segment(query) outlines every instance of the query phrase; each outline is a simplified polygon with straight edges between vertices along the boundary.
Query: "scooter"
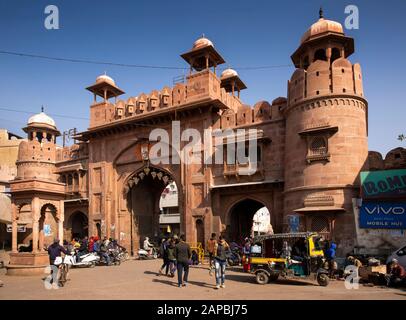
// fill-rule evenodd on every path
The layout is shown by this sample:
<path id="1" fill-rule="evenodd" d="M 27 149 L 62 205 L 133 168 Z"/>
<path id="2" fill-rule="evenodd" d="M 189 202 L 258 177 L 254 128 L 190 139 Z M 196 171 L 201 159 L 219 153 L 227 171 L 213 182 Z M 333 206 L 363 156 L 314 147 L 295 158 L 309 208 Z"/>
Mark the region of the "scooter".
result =
<path id="1" fill-rule="evenodd" d="M 100 258 L 97 254 L 91 253 L 90 253 L 80 256 L 80 261 L 77 261 L 77 259 L 76 255 L 71 253 L 70 255 L 65 255 L 64 259 L 64 263 L 69 265 L 72 267 L 88 267 L 93 268 L 97 264 L 100 259 Z"/>
<path id="2" fill-rule="evenodd" d="M 158 257 L 158 253 L 156 248 L 154 247 L 152 247 L 152 251 L 151 255 L 148 251 L 141 248 L 138 251 L 138 259 L 140 260 L 144 260 L 157 259 Z"/>

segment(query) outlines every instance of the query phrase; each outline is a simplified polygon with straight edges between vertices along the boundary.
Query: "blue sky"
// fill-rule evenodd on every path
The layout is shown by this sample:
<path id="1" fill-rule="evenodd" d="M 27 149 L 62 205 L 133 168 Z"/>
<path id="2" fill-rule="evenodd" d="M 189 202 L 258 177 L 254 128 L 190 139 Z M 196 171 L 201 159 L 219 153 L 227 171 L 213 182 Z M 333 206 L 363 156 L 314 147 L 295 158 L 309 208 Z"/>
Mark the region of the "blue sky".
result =
<path id="1" fill-rule="evenodd" d="M 358 5 L 360 15 L 360 30 L 346 30 L 347 34 L 355 38 L 356 52 L 350 58 L 352 62 L 360 62 L 363 70 L 365 95 L 369 102 L 369 149 L 385 153 L 391 149 L 405 144 L 396 140 L 399 133 L 406 132 L 404 95 L 406 88 L 404 73 L 406 66 L 405 52 L 406 44 L 406 2 L 402 0 L 364 1 L 311 0 L 307 1 L 248 1 L 226 0 L 217 1 L 175 0 L 171 1 L 39 0 L 0 0 L 0 50 L 78 59 L 83 59 L 132 64 L 187 67 L 179 55 L 191 48 L 194 41 L 203 33 L 212 40 L 228 65 L 235 68 L 291 64 L 290 56 L 298 46 L 301 36 L 318 17 L 319 5 L 323 6 L 326 18 L 344 23 L 345 18 L 344 7 L 349 4 Z M 83 118 L 88 118 L 92 95 L 84 89 L 94 82 L 95 78 L 106 71 L 126 93 L 124 97 L 133 96 L 172 84 L 173 78 L 182 74 L 182 70 L 142 69 L 51 61 L 0 54 L 0 108 L 38 112 L 43 104 L 47 113 Z M 286 84 L 294 69 L 291 67 L 255 70 L 239 70 L 239 74 L 249 88 L 242 93 L 242 100 L 251 105 L 260 100 L 270 101 L 279 96 L 286 96 Z M 30 114 L 0 110 L 0 126 L 19 134 Z M 58 5 L 60 17 L 60 30 L 48 30 L 44 28 L 44 8 L 50 4 Z M 75 127 L 85 131 L 89 122 L 85 120 L 54 116 L 60 131 Z"/>

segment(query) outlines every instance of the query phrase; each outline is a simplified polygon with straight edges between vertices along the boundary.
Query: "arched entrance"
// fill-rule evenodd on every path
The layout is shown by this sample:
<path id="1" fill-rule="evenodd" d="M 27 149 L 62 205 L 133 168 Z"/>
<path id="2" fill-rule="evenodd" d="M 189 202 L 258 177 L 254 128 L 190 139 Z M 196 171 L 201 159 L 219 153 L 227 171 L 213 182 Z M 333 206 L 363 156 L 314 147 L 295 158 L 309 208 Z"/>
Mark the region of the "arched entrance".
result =
<path id="1" fill-rule="evenodd" d="M 203 247 L 205 246 L 204 235 L 204 224 L 202 220 L 203 219 L 197 219 L 195 224 L 196 232 L 196 240 L 201 243 Z"/>
<path id="2" fill-rule="evenodd" d="M 132 217 L 130 221 L 131 225 L 130 228 L 131 232 L 130 236 L 131 240 L 132 252 L 133 250 L 133 246 L 137 247 L 142 246 L 142 243 L 146 237 L 156 241 L 160 235 L 160 230 L 159 219 L 160 213 L 159 202 L 163 191 L 168 184 L 174 181 L 170 173 L 162 169 L 148 166 L 134 174 L 129 178 L 126 185 L 130 189 L 127 193 L 127 205 Z"/>
<path id="3" fill-rule="evenodd" d="M 77 211 L 72 214 L 70 218 L 71 238 L 75 238 L 82 239 L 86 236 L 88 236 L 88 220 L 87 216 L 81 211 Z"/>
<path id="4" fill-rule="evenodd" d="M 269 213 L 269 212 L 264 204 L 256 200 L 250 199 L 244 199 L 235 204 L 229 211 L 229 224 L 227 230 L 227 235 L 230 241 L 235 241 L 240 242 L 246 237 L 252 235 L 252 231 L 263 231 L 263 228 L 260 230 L 255 227 L 253 219 L 258 211 L 258 217 L 262 215 L 261 212 L 262 210 Z"/>

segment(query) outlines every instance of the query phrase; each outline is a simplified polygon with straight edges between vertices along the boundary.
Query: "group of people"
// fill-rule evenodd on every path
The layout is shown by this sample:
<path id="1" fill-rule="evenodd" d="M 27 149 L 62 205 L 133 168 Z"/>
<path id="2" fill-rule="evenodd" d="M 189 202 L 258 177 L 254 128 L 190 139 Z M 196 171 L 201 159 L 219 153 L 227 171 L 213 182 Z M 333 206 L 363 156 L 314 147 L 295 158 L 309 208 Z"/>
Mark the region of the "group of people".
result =
<path id="1" fill-rule="evenodd" d="M 54 239 L 53 243 L 47 248 L 51 265 L 53 265 L 56 258 L 61 256 L 61 253 L 68 254 L 74 252 L 77 262 L 80 262 L 82 256 L 89 253 L 94 252 L 98 254 L 105 261 L 107 265 L 111 264 L 110 250 L 114 250 L 118 248 L 125 249 L 118 244 L 117 240 L 110 238 L 105 237 L 101 239 L 97 236 L 93 236 L 89 238 L 86 235 L 83 239 L 73 238 L 71 242 L 69 242 L 66 240 L 63 241 L 63 247 L 58 243 L 60 243 L 59 239 Z"/>
<path id="2" fill-rule="evenodd" d="M 190 245 L 186 243 L 184 234 L 179 237 L 175 235 L 166 239 L 162 239 L 160 249 L 160 255 L 163 260 L 163 264 L 159 270 L 159 274 L 162 275 L 165 268 L 165 275 L 172 277 L 174 277 L 176 270 L 178 277 L 178 287 L 182 287 L 187 286 L 188 282 L 189 268 L 190 262 L 192 255 L 192 251 Z M 145 241 L 144 243 L 144 250 L 145 248 Z"/>
<path id="3" fill-rule="evenodd" d="M 182 287 L 187 286 L 188 282 L 189 270 L 190 265 L 194 265 L 199 263 L 199 259 L 196 251 L 192 250 L 189 244 L 185 242 L 185 235 L 177 236 L 175 235 L 166 239 L 162 239 L 160 247 L 160 255 L 163 260 L 163 263 L 159 270 L 159 275 L 165 275 L 170 277 L 174 277 L 177 270 L 178 283 L 178 287 Z M 209 271 L 211 276 L 214 268 L 216 276 L 216 289 L 225 288 L 225 272 L 227 261 L 226 252 L 231 248 L 222 236 L 217 237 L 214 232 L 206 245 L 209 253 L 210 264 Z M 144 242 L 144 250 L 149 245 Z"/>

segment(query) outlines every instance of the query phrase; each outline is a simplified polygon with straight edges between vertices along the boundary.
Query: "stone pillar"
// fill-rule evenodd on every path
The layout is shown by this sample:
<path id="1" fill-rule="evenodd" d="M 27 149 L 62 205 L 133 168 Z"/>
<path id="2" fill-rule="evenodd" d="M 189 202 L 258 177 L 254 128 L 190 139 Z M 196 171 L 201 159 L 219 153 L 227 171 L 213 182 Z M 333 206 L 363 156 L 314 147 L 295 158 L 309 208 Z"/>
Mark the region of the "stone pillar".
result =
<path id="1" fill-rule="evenodd" d="M 64 233 L 63 225 L 64 221 L 64 201 L 62 200 L 60 200 L 59 206 L 58 225 L 58 237 L 60 241 L 60 244 L 63 245 Z"/>
<path id="2" fill-rule="evenodd" d="M 330 47 L 329 46 L 326 50 L 326 53 L 327 61 L 329 64 L 330 66 L 332 53 L 332 48 Z"/>
<path id="3" fill-rule="evenodd" d="M 39 204 L 39 198 L 35 197 L 32 201 L 32 209 L 33 229 L 33 248 L 32 252 L 37 254 L 38 250 L 38 249 L 42 250 L 43 244 L 43 233 L 42 235 L 38 234 L 40 233 L 39 228 L 39 221 L 41 214 Z"/>
<path id="4" fill-rule="evenodd" d="M 33 248 L 32 252 L 35 253 L 42 250 L 44 241 L 43 234 L 42 235 L 43 231 L 40 235 L 39 226 L 39 221 L 37 220 L 33 220 Z"/>
<path id="5" fill-rule="evenodd" d="M 14 202 L 11 204 L 12 214 L 12 251 L 13 253 L 17 253 L 18 251 L 18 242 L 17 237 L 18 233 L 17 226 L 17 207 Z"/>

